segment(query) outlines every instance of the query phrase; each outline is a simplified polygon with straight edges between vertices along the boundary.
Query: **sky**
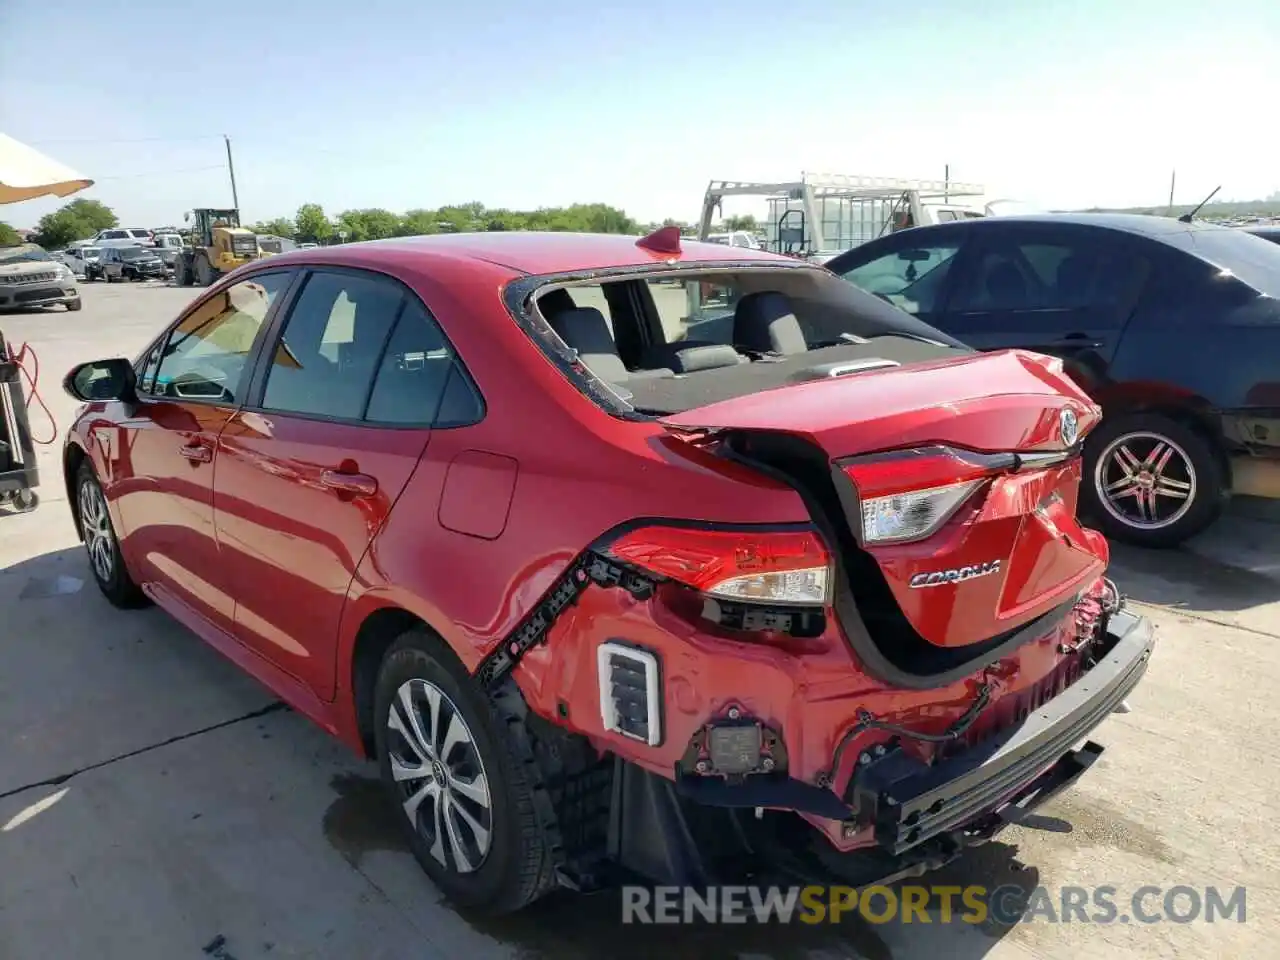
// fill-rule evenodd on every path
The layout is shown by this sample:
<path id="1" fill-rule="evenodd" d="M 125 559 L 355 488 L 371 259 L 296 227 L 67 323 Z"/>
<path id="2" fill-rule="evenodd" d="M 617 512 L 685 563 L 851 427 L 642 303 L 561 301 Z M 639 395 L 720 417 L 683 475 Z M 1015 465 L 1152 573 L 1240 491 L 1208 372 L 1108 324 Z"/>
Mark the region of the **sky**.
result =
<path id="1" fill-rule="evenodd" d="M 150 0 L 73 4 L 34 0 L 0 0 L 0 129 L 97 180 L 83 195 L 106 202 L 129 226 L 178 224 L 185 209 L 231 204 L 223 134 L 231 140 L 240 207 L 247 222 L 291 215 L 302 202 L 319 202 L 332 214 L 350 208 L 407 209 L 473 201 L 517 210 L 582 202 L 609 202 L 642 221 L 696 218 L 709 179 L 794 181 L 803 171 L 939 179 L 949 164 L 951 179 L 982 183 L 988 195 L 1053 208 L 1164 203 L 1176 169 L 1177 202 L 1195 202 L 1221 184 L 1219 199 L 1254 199 L 1280 190 L 1280 69 L 1280 3 L 1275 0 L 1078 0 L 1049 6 L 1018 0 L 772 0 L 573 0 L 458 2 L 435 0 L 231 0 L 211 4 Z M 43 199 L 0 208 L 0 220 L 26 228 L 65 201 Z M 763 213 L 763 202 L 726 203 L 724 213 Z"/>

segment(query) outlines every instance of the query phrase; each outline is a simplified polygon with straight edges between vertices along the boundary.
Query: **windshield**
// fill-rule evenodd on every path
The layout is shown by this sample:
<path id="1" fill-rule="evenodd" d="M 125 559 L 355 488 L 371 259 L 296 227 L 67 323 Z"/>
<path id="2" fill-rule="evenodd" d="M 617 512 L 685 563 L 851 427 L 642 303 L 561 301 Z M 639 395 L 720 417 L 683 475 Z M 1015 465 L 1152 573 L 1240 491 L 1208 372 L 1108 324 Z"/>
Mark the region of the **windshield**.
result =
<path id="1" fill-rule="evenodd" d="M 148 239 L 152 236 L 149 231 L 138 229 L 135 229 L 128 231 L 131 236 L 135 238 Z"/>
<path id="2" fill-rule="evenodd" d="M 80 258 L 84 259 L 96 257 L 100 256 L 100 248 L 94 247 L 83 247 L 78 249 L 78 254 Z"/>
<path id="3" fill-rule="evenodd" d="M 1231 273 L 1241 281 L 1261 293 L 1274 297 L 1280 297 L 1280 246 L 1243 230 L 1207 227 L 1166 234 L 1161 237 L 1182 249 L 1192 253 Z"/>
<path id="4" fill-rule="evenodd" d="M 0 264 L 9 264 L 25 262 L 51 261 L 52 257 L 42 248 L 34 244 L 23 244 L 11 247 L 0 248 Z"/>
<path id="5" fill-rule="evenodd" d="M 131 260 L 151 257 L 155 255 L 150 251 L 135 247 L 127 247 L 119 249 L 119 255 L 122 260 Z"/>
<path id="6" fill-rule="evenodd" d="M 608 407 L 621 400 L 639 412 L 657 416 L 779 387 L 793 382 L 867 370 L 971 353 L 968 347 L 890 304 L 821 269 L 770 266 L 699 271 L 678 270 L 641 278 L 619 277 L 572 283 L 538 292 L 537 308 L 563 346 L 550 336 L 541 346 L 562 359 L 566 348 L 577 351 L 579 361 L 602 382 L 586 389 Z M 659 320 L 655 330 L 649 317 Z"/>

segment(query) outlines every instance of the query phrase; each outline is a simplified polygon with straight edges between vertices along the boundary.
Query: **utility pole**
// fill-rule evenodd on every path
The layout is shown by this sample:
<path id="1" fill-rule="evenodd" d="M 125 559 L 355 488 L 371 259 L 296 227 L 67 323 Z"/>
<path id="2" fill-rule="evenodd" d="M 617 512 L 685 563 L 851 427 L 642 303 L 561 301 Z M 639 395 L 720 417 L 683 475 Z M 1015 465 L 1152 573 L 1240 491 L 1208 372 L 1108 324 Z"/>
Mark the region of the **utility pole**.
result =
<path id="1" fill-rule="evenodd" d="M 950 178 L 949 173 L 949 164 L 944 165 L 944 203 L 949 202 L 949 182 Z"/>
<path id="2" fill-rule="evenodd" d="M 1174 170 L 1171 175 L 1170 193 L 1169 197 L 1168 214 L 1172 216 L 1174 208 L 1174 193 L 1176 182 L 1176 170 Z"/>
<path id="3" fill-rule="evenodd" d="M 224 140 L 226 149 L 227 163 L 233 200 L 233 205 L 237 210 L 239 209 L 238 198 L 232 154 L 231 146 L 231 142 L 228 136 L 224 134 Z"/>

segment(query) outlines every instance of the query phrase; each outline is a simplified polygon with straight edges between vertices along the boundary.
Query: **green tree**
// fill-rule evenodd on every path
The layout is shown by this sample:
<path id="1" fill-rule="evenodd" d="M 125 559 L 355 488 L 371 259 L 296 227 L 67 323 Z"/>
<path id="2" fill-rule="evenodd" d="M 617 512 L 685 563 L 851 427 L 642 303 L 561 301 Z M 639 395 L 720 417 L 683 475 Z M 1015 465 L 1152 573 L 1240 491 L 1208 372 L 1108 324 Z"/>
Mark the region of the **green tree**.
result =
<path id="1" fill-rule="evenodd" d="M 725 229 L 729 231 L 745 231 L 753 233 L 758 232 L 760 228 L 758 222 L 754 216 L 748 215 L 731 216 L 725 219 L 723 224 Z"/>
<path id="2" fill-rule="evenodd" d="M 12 245 L 22 243 L 22 238 L 12 226 L 4 222 L 0 222 L 0 245 Z"/>
<path id="3" fill-rule="evenodd" d="M 119 225 L 119 220 L 113 210 L 101 202 L 93 199 L 79 198 L 64 205 L 61 209 L 88 226 L 93 234 L 105 229 L 109 229 Z"/>
<path id="4" fill-rule="evenodd" d="M 117 226 L 118 219 L 112 210 L 97 200 L 77 199 L 42 217 L 37 226 L 34 241 L 47 249 L 55 249 L 66 245 L 75 240 L 90 238 L 101 230 Z"/>
<path id="5" fill-rule="evenodd" d="M 418 208 L 408 211 L 400 218 L 400 222 L 396 235 L 404 237 L 434 234 L 440 232 L 438 211 Z"/>
<path id="6" fill-rule="evenodd" d="M 337 218 L 340 230 L 345 230 L 348 234 L 347 239 L 354 242 L 387 238 L 397 235 L 401 224 L 401 218 L 396 214 L 381 208 L 364 209 L 343 211 Z"/>
<path id="7" fill-rule="evenodd" d="M 308 203 L 299 207 L 294 219 L 295 227 L 295 239 L 304 242 L 321 242 L 332 235 L 332 226 L 321 205 L 312 203 Z"/>
<path id="8" fill-rule="evenodd" d="M 90 225 L 78 219 L 64 207 L 41 218 L 37 225 L 33 240 L 46 249 L 55 249 L 69 245 L 73 241 L 92 237 L 96 232 Z"/>
<path id="9" fill-rule="evenodd" d="M 252 229 L 257 234 L 292 238 L 296 232 L 296 227 L 293 221 L 287 218 L 276 218 L 269 221 L 262 221 L 255 224 Z"/>

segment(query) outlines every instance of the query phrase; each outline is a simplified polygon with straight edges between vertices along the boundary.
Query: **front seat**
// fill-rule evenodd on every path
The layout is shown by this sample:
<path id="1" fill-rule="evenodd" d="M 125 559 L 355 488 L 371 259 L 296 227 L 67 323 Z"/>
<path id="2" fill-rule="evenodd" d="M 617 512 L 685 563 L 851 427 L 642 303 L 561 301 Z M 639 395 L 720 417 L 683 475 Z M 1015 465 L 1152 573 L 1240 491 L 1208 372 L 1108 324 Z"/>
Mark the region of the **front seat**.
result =
<path id="1" fill-rule="evenodd" d="M 802 354 L 808 350 L 808 345 L 787 296 L 775 291 L 764 291 L 744 295 L 738 303 L 734 314 L 733 331 L 734 346 L 756 353 L 788 355 Z"/>

